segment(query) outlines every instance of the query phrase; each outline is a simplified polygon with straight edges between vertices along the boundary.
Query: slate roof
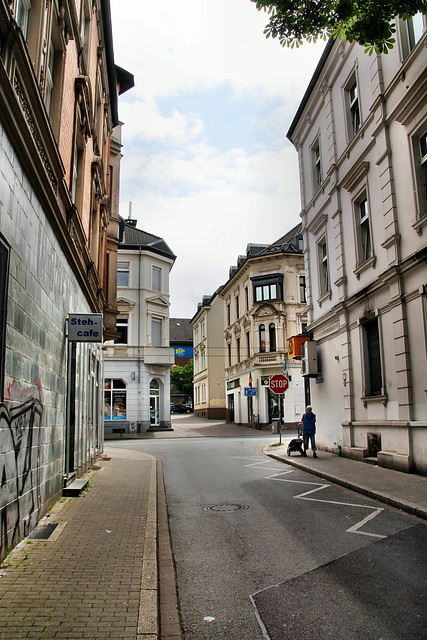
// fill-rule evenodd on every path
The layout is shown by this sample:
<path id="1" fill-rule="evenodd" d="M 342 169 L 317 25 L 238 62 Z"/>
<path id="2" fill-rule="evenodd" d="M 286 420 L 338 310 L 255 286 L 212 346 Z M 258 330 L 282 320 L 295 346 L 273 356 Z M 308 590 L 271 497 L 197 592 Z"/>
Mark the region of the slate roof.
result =
<path id="1" fill-rule="evenodd" d="M 170 342 L 171 343 L 177 342 L 181 343 L 188 342 L 193 342 L 193 329 L 191 323 L 191 319 L 183 318 L 170 318 L 169 322 Z"/>
<path id="2" fill-rule="evenodd" d="M 301 222 L 283 236 L 261 251 L 257 255 L 259 256 L 268 255 L 276 253 L 302 253 L 299 243 L 299 239 L 302 239 L 302 223 Z"/>
<path id="3" fill-rule="evenodd" d="M 175 260 L 177 258 L 164 239 L 158 236 L 136 228 L 136 220 L 125 220 L 121 218 L 120 223 L 119 239 L 120 241 L 119 248 L 125 249 L 142 248 Z"/>

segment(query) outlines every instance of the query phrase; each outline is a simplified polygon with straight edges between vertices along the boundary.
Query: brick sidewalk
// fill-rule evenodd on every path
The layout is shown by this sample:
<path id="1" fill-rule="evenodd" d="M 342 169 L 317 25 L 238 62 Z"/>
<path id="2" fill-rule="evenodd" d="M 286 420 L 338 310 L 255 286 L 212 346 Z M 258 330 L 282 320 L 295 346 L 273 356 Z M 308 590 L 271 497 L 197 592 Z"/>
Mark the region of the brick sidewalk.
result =
<path id="1" fill-rule="evenodd" d="M 101 640 L 113 639 L 128 640 L 157 640 L 158 636 L 156 462 L 154 458 L 143 454 L 110 450 L 111 459 L 97 463 L 98 470 L 91 472 L 91 489 L 86 494 L 77 498 L 67 498 L 57 504 L 43 524 L 59 523 L 48 541 L 23 541 L 7 559 L 1 570 L 0 587 L 0 638 L 6 640 L 25 638 L 45 640 L 56 638 L 66 640 L 80 639 Z"/>

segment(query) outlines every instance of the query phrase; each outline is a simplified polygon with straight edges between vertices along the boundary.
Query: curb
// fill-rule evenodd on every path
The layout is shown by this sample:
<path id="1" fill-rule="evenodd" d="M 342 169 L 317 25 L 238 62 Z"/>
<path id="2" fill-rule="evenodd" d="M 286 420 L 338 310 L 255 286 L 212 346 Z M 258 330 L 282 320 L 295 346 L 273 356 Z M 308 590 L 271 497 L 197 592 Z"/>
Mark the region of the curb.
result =
<path id="1" fill-rule="evenodd" d="M 307 467 L 290 458 L 288 459 L 268 451 L 265 447 L 262 452 L 269 457 L 278 461 L 292 466 L 298 469 L 319 477 L 356 492 L 398 509 L 422 519 L 427 520 L 427 510 L 422 507 L 418 507 L 415 505 L 374 490 L 356 483 L 344 480 L 330 473 Z"/>

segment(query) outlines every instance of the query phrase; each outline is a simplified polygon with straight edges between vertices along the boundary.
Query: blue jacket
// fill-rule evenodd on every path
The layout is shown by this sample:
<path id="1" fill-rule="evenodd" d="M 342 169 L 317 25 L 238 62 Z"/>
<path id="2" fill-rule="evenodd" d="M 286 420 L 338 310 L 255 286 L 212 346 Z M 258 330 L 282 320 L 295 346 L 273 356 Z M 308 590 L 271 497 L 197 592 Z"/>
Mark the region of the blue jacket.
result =
<path id="1" fill-rule="evenodd" d="M 302 420 L 303 424 L 302 429 L 302 433 L 305 434 L 315 434 L 316 432 L 316 426 L 315 424 L 316 420 L 316 416 L 313 412 L 309 418 L 308 413 L 307 415 L 306 411 L 303 415 Z"/>

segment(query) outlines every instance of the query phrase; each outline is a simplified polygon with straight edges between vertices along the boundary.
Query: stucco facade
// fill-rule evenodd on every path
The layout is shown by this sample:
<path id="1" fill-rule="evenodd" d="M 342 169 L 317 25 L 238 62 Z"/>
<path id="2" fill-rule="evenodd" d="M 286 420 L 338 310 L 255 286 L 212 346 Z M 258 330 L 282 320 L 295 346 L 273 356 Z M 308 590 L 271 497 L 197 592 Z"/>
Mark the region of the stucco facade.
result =
<path id="1" fill-rule="evenodd" d="M 174 349 L 169 346 L 169 274 L 175 260 L 174 255 L 162 238 L 137 229 L 135 220 L 121 220 L 119 237 L 117 277 L 118 312 L 116 328 L 119 336 L 115 341 L 107 341 L 104 362 L 105 381 L 104 402 L 104 418 L 105 434 L 137 432 L 158 429 L 170 429 L 170 369 L 175 361 Z"/>
<path id="2" fill-rule="evenodd" d="M 341 41 L 328 44 L 288 133 L 297 150 L 300 172 L 305 265 L 307 278 L 308 330 L 316 342 L 321 373 L 311 381 L 311 402 L 317 417 L 319 447 L 330 450 L 339 442 L 344 455 L 361 460 L 371 458 L 380 465 L 404 471 L 427 472 L 427 397 L 426 393 L 427 277 L 426 258 L 427 208 L 426 197 L 427 67 L 425 18 L 419 15 L 407 22 L 398 23 L 398 44 L 386 55 L 368 56 L 359 45 Z"/>
<path id="3" fill-rule="evenodd" d="M 193 381 L 194 413 L 198 416 L 213 419 L 226 419 L 226 398 L 224 386 L 225 351 L 224 336 L 224 300 L 219 296 L 220 289 L 211 296 L 205 296 L 198 306 L 198 311 L 192 319 L 194 351 L 194 377 Z"/>
<path id="4" fill-rule="evenodd" d="M 228 421 L 240 424 L 252 424 L 257 427 L 266 427 L 278 415 L 276 407 L 280 407 L 280 418 L 285 425 L 294 427 L 303 413 L 305 404 L 304 383 L 301 373 L 301 362 L 287 359 L 287 339 L 304 331 L 306 322 L 305 277 L 302 244 L 301 224 L 270 246 L 248 245 L 246 256 L 240 256 L 236 267 L 231 267 L 229 279 L 219 294 L 224 301 L 225 380 Z M 268 380 L 271 375 L 284 372 L 286 362 L 289 379 L 289 387 L 283 397 L 277 396 L 270 390 Z"/>

